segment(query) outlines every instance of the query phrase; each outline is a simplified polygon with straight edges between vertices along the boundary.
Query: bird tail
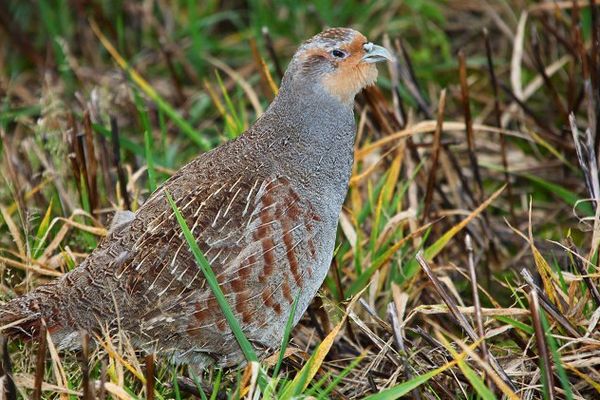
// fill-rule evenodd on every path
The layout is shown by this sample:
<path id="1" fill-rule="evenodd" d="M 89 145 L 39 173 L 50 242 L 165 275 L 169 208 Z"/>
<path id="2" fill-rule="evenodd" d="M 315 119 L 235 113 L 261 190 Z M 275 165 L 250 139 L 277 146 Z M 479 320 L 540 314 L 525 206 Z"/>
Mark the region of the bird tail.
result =
<path id="1" fill-rule="evenodd" d="M 43 320 L 46 325 L 48 332 L 53 333 L 61 328 L 59 313 L 60 308 L 53 293 L 55 292 L 55 284 L 50 284 L 39 288 L 23 296 L 19 297 L 0 305 L 0 334 L 6 336 L 14 338 L 32 339 L 38 337 Z"/>

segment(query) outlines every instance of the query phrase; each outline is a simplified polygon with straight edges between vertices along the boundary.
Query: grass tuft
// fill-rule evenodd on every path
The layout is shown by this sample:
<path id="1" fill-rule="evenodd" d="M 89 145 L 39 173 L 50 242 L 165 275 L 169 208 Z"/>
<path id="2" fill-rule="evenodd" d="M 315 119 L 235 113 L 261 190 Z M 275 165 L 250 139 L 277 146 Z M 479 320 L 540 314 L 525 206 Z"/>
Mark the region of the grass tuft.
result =
<path id="1" fill-rule="evenodd" d="M 598 253 L 600 238 L 600 127 L 600 10 L 596 2 L 469 2 L 455 0 L 274 2 L 267 8 L 260 2 L 177 1 L 173 2 L 44 0 L 39 2 L 0 1 L 0 299 L 8 300 L 57 279 L 81 263 L 105 237 L 115 210 L 137 210 L 165 180 L 197 155 L 241 134 L 265 111 L 277 90 L 295 46 L 327 26 L 352 26 L 394 53 L 397 62 L 379 66 L 378 83 L 359 94 L 354 105 L 357 130 L 354 164 L 347 199 L 341 214 L 333 262 L 322 289 L 304 317 L 291 312 L 278 353 L 259 361 L 173 201 L 169 201 L 199 267 L 211 282 L 248 362 L 247 367 L 198 371 L 186 366 L 174 366 L 157 354 L 152 364 L 116 331 L 105 335 L 85 354 L 57 350 L 52 340 L 31 344 L 12 340 L 1 348 L 0 398 L 36 398 L 113 397 L 122 399 L 199 397 L 203 399 L 307 397 L 345 399 L 440 398 L 597 398 L 600 394 L 599 330 L 600 308 Z"/>

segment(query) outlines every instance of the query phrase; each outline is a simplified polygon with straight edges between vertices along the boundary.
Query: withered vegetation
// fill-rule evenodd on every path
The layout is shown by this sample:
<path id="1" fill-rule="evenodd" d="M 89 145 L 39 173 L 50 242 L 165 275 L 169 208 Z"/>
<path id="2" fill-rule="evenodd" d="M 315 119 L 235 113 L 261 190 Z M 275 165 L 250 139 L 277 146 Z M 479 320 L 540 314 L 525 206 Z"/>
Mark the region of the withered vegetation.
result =
<path id="1" fill-rule="evenodd" d="M 115 210 L 136 210 L 159 184 L 192 157 L 242 133 L 272 100 L 287 61 L 298 43 L 328 25 L 350 25 L 394 51 L 398 61 L 380 69 L 379 83 L 358 96 L 355 107 L 358 128 L 354 172 L 339 226 L 338 244 L 327 281 L 299 326 L 292 331 L 281 369 L 277 365 L 279 350 L 261 363 L 267 381 L 260 383 L 258 363 L 227 371 L 211 369 L 196 377 L 193 370 L 134 350 L 124 338 L 104 337 L 99 342 L 84 335 L 82 351 L 61 353 L 43 334 L 33 343 L 1 340 L 0 398 L 144 398 L 229 397 L 286 398 L 301 394 L 318 398 L 474 398 L 600 398 L 600 301 L 598 255 L 600 239 L 600 184 L 597 159 L 600 152 L 600 9 L 594 0 L 545 2 L 439 1 L 314 2 L 310 5 L 245 2 L 44 0 L 0 2 L 0 135 L 2 139 L 0 202 L 0 299 L 8 300 L 56 278 L 79 264 L 106 233 Z"/>

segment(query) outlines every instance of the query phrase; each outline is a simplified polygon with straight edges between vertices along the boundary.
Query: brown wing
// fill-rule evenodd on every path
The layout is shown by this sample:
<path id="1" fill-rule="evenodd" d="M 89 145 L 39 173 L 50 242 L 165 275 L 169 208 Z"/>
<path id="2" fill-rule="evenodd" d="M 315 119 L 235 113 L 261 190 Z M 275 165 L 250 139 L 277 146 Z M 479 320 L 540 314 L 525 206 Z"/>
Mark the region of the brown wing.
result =
<path id="1" fill-rule="evenodd" d="M 202 251 L 210 263 L 229 302 L 248 335 L 260 342 L 260 330 L 269 322 L 270 316 L 286 319 L 295 295 L 311 274 L 316 255 L 314 239 L 320 228 L 320 221 L 309 202 L 300 197 L 288 179 L 284 177 L 257 178 L 250 175 L 232 176 L 185 194 L 177 190 L 175 182 L 167 185 Z M 129 310 L 136 313 L 137 321 L 141 320 L 140 332 L 150 342 L 158 340 L 158 346 L 164 349 L 186 348 L 223 354 L 233 351 L 233 338 L 217 303 L 191 253 L 164 195 L 160 194 L 153 197 L 132 223 L 129 235 L 138 235 L 132 250 L 135 255 L 115 270 L 129 301 Z"/>

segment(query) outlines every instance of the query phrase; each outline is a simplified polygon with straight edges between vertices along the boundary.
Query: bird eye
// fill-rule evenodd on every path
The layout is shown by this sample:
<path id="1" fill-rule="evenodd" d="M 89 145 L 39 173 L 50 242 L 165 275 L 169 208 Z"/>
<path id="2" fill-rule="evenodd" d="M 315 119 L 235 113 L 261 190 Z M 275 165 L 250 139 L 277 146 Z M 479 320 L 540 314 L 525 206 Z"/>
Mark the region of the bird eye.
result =
<path id="1" fill-rule="evenodd" d="M 348 55 L 343 51 L 338 49 L 334 49 L 331 53 L 334 57 L 342 59 L 346 57 Z"/>

